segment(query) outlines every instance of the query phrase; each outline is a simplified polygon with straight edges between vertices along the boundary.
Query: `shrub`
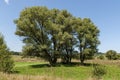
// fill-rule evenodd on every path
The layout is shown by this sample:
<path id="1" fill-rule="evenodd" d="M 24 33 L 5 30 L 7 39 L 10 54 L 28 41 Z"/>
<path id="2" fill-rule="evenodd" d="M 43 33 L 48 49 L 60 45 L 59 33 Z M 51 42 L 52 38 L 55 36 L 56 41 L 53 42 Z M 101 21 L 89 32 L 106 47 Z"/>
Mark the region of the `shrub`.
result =
<path id="1" fill-rule="evenodd" d="M 119 52 L 116 56 L 116 59 L 119 60 L 120 60 L 120 54 Z"/>
<path id="2" fill-rule="evenodd" d="M 13 60 L 11 58 L 11 54 L 8 52 L 7 51 L 3 51 L 3 53 L 0 53 L 0 71 L 7 73 L 11 72 L 13 68 L 14 64 Z"/>
<path id="3" fill-rule="evenodd" d="M 93 77 L 97 79 L 98 80 L 102 78 L 102 76 L 106 74 L 106 71 L 105 66 L 101 65 L 93 65 L 93 69 L 92 73 Z"/>
<path id="4" fill-rule="evenodd" d="M 11 60 L 11 55 L 5 43 L 2 35 L 0 35 L 0 71 L 8 73 L 11 72 L 12 69 L 14 65 L 12 58 Z"/>
<path id="5" fill-rule="evenodd" d="M 101 55 L 97 57 L 98 59 L 103 60 L 105 59 L 104 55 Z"/>

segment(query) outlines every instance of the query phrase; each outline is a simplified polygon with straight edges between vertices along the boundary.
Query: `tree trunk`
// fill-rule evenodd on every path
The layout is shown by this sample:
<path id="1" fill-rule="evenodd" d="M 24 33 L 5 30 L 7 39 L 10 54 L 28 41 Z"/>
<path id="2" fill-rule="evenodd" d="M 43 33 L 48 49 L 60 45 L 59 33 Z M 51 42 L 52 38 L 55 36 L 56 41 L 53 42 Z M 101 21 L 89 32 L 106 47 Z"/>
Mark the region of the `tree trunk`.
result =
<path id="1" fill-rule="evenodd" d="M 69 61 L 69 54 L 67 48 L 66 50 L 67 53 L 66 58 L 66 62 L 68 65 Z"/>
<path id="2" fill-rule="evenodd" d="M 81 63 L 79 64 L 83 65 L 84 63 L 84 57 L 81 45 L 80 48 L 80 61 Z"/>
<path id="3" fill-rule="evenodd" d="M 73 50 L 71 46 L 70 53 L 69 59 L 71 64 L 72 56 L 73 52 L 72 54 Z"/>
<path id="4" fill-rule="evenodd" d="M 50 66 L 55 66 L 57 60 L 55 59 L 57 58 L 50 58 L 49 61 Z"/>
<path id="5" fill-rule="evenodd" d="M 79 60 L 81 61 L 81 65 L 84 65 L 84 60 L 83 59 Z"/>
<path id="6" fill-rule="evenodd" d="M 84 61 L 83 58 L 83 54 L 84 53 L 80 52 L 80 61 L 83 66 Z"/>
<path id="7" fill-rule="evenodd" d="M 57 58 L 56 59 L 54 55 L 53 58 L 48 52 L 47 50 L 44 50 L 48 57 L 49 64 L 52 66 L 54 66 L 56 64 Z"/>

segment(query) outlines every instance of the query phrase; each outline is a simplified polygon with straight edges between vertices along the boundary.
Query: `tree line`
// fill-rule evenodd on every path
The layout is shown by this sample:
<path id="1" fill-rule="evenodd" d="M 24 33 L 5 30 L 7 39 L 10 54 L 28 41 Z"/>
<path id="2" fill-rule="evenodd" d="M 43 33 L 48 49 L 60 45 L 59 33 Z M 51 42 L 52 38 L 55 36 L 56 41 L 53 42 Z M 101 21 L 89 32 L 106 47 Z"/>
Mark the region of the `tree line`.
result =
<path id="1" fill-rule="evenodd" d="M 67 63 L 71 63 L 71 60 L 76 51 L 77 52 L 79 53 L 79 58 L 81 63 L 83 64 L 85 59 L 90 58 L 98 51 L 97 47 L 100 43 L 99 38 L 98 40 L 99 32 L 100 32 L 96 25 L 88 18 L 83 18 L 75 17 L 70 13 L 66 10 L 52 9 L 48 9 L 47 7 L 36 6 L 32 7 L 31 7 L 23 9 L 20 14 L 19 18 L 18 18 L 14 21 L 16 25 L 16 30 L 15 34 L 23 38 L 23 43 L 25 43 L 25 47 L 24 45 L 23 48 L 22 52 L 27 56 L 38 56 L 48 61 L 49 61 L 50 64 L 53 65 L 56 63 L 58 58 L 61 58 L 62 62 Z"/>
<path id="2" fill-rule="evenodd" d="M 120 53 L 118 53 L 114 50 L 109 50 L 105 53 L 100 53 L 97 57 L 97 58 L 102 60 L 106 59 L 111 60 L 120 60 Z"/>

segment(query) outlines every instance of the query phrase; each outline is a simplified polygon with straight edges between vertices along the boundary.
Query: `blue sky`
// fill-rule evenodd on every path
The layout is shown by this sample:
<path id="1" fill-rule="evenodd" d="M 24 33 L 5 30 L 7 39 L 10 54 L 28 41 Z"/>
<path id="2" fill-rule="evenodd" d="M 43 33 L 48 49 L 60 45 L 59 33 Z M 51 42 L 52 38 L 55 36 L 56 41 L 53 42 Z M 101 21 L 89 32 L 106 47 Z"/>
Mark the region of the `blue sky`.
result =
<path id="1" fill-rule="evenodd" d="M 110 49 L 115 50 L 118 52 L 120 52 L 120 0 L 0 0 L 0 31 L 4 36 L 5 40 L 7 44 L 11 51 L 12 50 L 17 51 L 21 51 L 23 45 L 22 40 L 22 39 L 14 34 L 16 29 L 16 27 L 14 23 L 13 24 L 13 20 L 19 17 L 20 11 L 22 11 L 25 7 L 38 6 L 47 6 L 49 9 L 54 8 L 61 9 L 65 9 L 69 11 L 72 14 L 77 17 L 85 18 L 86 17 L 91 19 L 94 23 L 100 30 L 100 35 L 99 40 L 100 38 L 101 43 L 98 48 L 100 52 L 105 52 Z"/>

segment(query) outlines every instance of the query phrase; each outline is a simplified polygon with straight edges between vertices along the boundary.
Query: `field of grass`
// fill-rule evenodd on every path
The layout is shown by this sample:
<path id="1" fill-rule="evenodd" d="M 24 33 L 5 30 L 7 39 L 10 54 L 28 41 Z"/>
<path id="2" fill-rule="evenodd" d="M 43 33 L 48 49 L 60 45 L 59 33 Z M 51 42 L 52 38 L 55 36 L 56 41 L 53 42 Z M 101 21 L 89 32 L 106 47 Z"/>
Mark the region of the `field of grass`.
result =
<path id="1" fill-rule="evenodd" d="M 93 71 L 92 63 L 98 63 L 102 65 L 105 65 L 106 66 L 107 74 L 106 73 L 103 77 L 103 80 L 120 80 L 120 61 L 117 60 L 117 61 L 98 60 L 92 60 L 86 61 L 87 65 L 83 66 L 79 65 L 79 63 L 75 62 L 74 64 L 68 65 L 63 64 L 59 64 L 55 67 L 50 67 L 48 64 L 48 62 L 40 61 L 36 60 L 38 61 L 32 60 L 33 61 L 29 60 L 25 61 L 26 60 L 21 61 L 23 60 L 18 61 L 18 59 L 15 63 L 14 71 L 16 71 L 12 74 L 8 75 L 9 74 L 4 74 L 0 73 L 0 76 L 4 76 L 3 77 L 3 79 L 1 79 L 2 77 L 0 79 L 1 80 L 94 80 L 91 78 L 92 74 L 92 69 Z M 4 79 L 6 77 L 6 78 L 9 77 L 9 78 L 12 77 L 12 79 Z M 90 66 L 89 64 L 90 62 Z"/>
<path id="2" fill-rule="evenodd" d="M 90 71 L 92 67 L 84 66 L 77 66 L 79 65 L 74 66 L 70 65 L 72 66 L 68 65 L 59 65 L 55 67 L 50 67 L 47 63 L 43 62 L 45 63 L 37 62 L 17 62 L 15 67 L 15 72 L 16 70 L 18 74 L 31 75 L 38 75 L 45 76 L 43 75 L 58 77 L 65 79 L 63 80 L 70 79 L 74 80 L 78 80 L 82 79 L 80 80 L 85 80 L 90 77 Z"/>

